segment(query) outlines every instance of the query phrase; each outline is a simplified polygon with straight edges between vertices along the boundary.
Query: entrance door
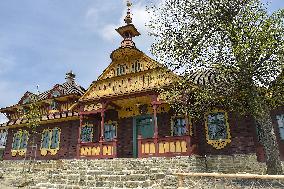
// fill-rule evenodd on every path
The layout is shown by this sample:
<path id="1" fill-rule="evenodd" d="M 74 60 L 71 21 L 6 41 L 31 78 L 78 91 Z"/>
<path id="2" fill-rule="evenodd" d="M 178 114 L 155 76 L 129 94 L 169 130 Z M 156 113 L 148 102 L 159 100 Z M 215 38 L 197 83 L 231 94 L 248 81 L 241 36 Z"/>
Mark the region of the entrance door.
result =
<path id="1" fill-rule="evenodd" d="M 137 139 L 139 134 L 140 136 L 141 134 L 142 138 L 153 138 L 154 134 L 154 124 L 153 117 L 148 115 L 149 116 L 142 116 L 134 118 L 134 122 L 133 127 L 134 125 L 133 134 L 133 153 L 134 157 L 137 157 L 138 155 L 138 144 Z"/>

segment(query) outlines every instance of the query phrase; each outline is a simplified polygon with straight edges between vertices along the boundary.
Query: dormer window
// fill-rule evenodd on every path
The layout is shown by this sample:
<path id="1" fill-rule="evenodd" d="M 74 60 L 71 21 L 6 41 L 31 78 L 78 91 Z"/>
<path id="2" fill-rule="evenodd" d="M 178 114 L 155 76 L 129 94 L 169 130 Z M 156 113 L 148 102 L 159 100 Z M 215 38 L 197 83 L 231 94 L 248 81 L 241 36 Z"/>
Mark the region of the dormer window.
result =
<path id="1" fill-rule="evenodd" d="M 55 98 L 60 96 L 60 92 L 58 91 L 53 91 L 52 96 L 53 97 Z"/>
<path id="2" fill-rule="evenodd" d="M 31 102 L 31 100 L 28 96 L 27 98 L 23 100 L 23 104 L 27 104 Z"/>

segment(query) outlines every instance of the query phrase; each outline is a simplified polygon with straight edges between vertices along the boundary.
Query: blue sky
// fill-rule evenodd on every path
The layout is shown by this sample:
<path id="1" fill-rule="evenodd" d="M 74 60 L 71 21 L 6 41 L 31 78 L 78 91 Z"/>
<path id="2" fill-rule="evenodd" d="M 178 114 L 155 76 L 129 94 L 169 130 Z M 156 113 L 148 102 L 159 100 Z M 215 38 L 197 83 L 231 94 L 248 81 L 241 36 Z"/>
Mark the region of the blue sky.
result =
<path id="1" fill-rule="evenodd" d="M 90 85 L 109 64 L 111 60 L 109 56 L 111 52 L 120 46 L 121 38 L 114 29 L 122 25 L 126 11 L 125 0 L 26 0 L 12 0 L 6 1 L 2 0 L 0 3 L 0 107 L 4 107 L 12 105 L 16 103 L 26 91 L 36 92 L 36 86 L 38 85 L 41 92 L 52 88 L 55 84 L 64 82 L 65 73 L 71 69 L 77 75 L 76 82 L 86 88 Z M 134 39 L 136 46 L 150 56 L 149 50 L 152 40 L 147 34 L 147 29 L 144 24 L 149 18 L 145 10 L 145 6 L 150 4 L 150 2 L 155 0 L 133 0 L 133 21 L 137 28 L 141 32 L 142 36 Z M 272 2 L 269 7 L 270 12 L 284 7 L 284 0 L 268 0 Z M 5 121 L 3 116 L 0 115 L 0 122 Z"/>

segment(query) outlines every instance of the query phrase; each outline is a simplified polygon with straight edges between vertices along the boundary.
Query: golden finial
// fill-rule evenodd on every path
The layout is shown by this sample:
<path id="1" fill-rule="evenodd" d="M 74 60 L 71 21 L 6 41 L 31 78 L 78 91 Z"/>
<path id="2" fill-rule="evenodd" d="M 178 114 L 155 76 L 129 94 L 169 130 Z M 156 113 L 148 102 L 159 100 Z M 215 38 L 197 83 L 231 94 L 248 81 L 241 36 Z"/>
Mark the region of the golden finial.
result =
<path id="1" fill-rule="evenodd" d="M 131 14 L 131 10 L 132 2 L 131 4 L 130 0 L 127 0 L 127 8 L 128 6 L 127 10 L 127 14 L 124 20 L 126 24 L 131 24 L 132 22 Z"/>

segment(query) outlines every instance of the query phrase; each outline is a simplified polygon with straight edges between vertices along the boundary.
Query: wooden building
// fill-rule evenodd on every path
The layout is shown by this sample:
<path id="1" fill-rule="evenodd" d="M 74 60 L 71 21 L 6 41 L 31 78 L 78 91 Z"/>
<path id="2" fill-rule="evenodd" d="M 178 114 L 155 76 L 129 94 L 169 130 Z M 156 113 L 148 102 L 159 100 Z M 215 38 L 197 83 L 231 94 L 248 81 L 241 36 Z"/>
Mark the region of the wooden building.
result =
<path id="1" fill-rule="evenodd" d="M 40 94 L 26 93 L 16 105 L 1 109 L 0 112 L 5 113 L 9 119 L 8 123 L 2 124 L 0 128 L 8 130 L 7 144 L 4 153 L 4 159 L 18 159 L 33 158 L 40 159 L 85 158 L 89 159 L 106 158 L 158 157 L 189 156 L 194 153 L 199 155 L 246 154 L 256 153 L 260 161 L 264 161 L 264 155 L 262 146 L 259 140 L 260 135 L 253 119 L 249 116 L 244 116 L 218 109 L 206 114 L 204 120 L 192 121 L 189 116 L 175 114 L 168 104 L 161 100 L 157 89 L 170 85 L 178 76 L 171 72 L 167 72 L 165 67 L 152 59 L 138 49 L 132 39 L 140 34 L 132 22 L 129 8 L 125 20 L 126 25 L 115 30 L 122 36 L 123 40 L 120 47 L 112 52 L 110 57 L 112 61 L 99 77 L 86 91 L 75 83 L 75 76 L 72 72 L 67 73 L 66 82 L 61 85 L 55 85 L 53 89 Z M 32 139 L 31 132 L 25 125 L 26 120 L 22 116 L 21 112 L 30 102 L 32 98 L 40 103 L 43 116 L 35 138 L 35 145 L 31 146 L 28 141 Z M 282 107 L 272 112 L 273 123 L 281 151 L 281 158 L 284 159 L 284 108 Z M 206 73 L 200 74 L 192 74 L 192 82 L 198 84 L 211 79 L 211 74 Z"/>
<path id="2" fill-rule="evenodd" d="M 2 124 L 0 128 L 3 129 L 8 130 L 6 145 L 3 156 L 4 159 L 28 159 L 32 158 L 41 159 L 49 159 L 72 158 L 76 157 L 76 148 L 78 135 L 77 131 L 79 126 L 79 118 L 78 111 L 71 111 L 72 106 L 77 103 L 79 98 L 84 94 L 85 89 L 75 83 L 75 76 L 72 72 L 66 73 L 66 82 L 62 84 L 57 84 L 50 90 L 39 94 L 35 94 L 30 92 L 26 92 L 17 104 L 10 107 L 2 108 L 0 111 L 6 115 L 9 120 L 7 123 Z M 37 134 L 32 134 L 31 129 L 27 127 L 27 120 L 23 117 L 24 111 L 28 108 L 31 101 L 35 101 L 40 104 L 40 111 L 43 116 L 42 116 L 40 125 L 36 129 Z M 34 145 L 32 145 L 32 140 L 34 140 Z"/>

